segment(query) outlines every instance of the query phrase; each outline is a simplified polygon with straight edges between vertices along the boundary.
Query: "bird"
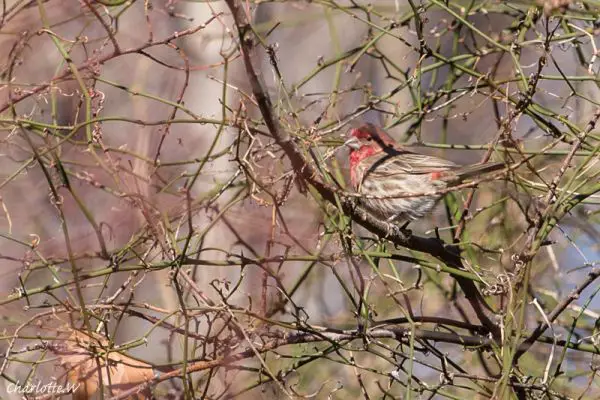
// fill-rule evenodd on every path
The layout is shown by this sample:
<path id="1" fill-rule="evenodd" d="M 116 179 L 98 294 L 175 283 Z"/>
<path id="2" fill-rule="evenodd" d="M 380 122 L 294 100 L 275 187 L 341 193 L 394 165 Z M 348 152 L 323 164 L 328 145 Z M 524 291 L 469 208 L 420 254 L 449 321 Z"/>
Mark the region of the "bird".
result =
<path id="1" fill-rule="evenodd" d="M 504 162 L 493 162 L 462 166 L 441 158 L 412 151 L 397 143 L 387 132 L 373 124 L 367 123 L 349 131 L 345 145 L 350 148 L 349 156 L 350 176 L 351 184 L 356 193 L 360 194 L 359 203 L 366 211 L 376 218 L 388 223 L 401 224 L 405 227 L 412 221 L 422 218 L 430 212 L 444 195 L 444 190 L 459 184 L 504 169 Z"/>

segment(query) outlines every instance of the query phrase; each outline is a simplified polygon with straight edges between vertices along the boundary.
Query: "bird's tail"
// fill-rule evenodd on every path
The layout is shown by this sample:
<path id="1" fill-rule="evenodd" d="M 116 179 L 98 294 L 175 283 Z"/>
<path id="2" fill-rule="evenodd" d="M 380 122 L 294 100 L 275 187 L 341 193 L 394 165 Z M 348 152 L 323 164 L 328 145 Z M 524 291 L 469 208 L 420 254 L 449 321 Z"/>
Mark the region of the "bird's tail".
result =
<path id="1" fill-rule="evenodd" d="M 454 171 L 453 171 L 459 179 L 460 181 L 464 181 L 480 177 L 499 170 L 503 169 L 506 165 L 502 162 L 490 162 L 492 163 L 478 164 L 461 167 Z"/>

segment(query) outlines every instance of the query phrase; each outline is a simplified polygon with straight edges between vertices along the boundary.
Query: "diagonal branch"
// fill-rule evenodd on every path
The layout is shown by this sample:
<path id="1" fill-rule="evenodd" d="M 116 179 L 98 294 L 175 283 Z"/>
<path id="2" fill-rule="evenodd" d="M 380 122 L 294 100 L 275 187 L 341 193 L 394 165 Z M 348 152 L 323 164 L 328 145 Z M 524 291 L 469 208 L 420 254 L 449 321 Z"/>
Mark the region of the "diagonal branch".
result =
<path id="1" fill-rule="evenodd" d="M 557 319 L 568 306 L 580 296 L 582 292 L 600 276 L 600 268 L 594 267 L 588 274 L 585 280 L 578 285 L 573 291 L 558 304 L 554 308 L 548 315 L 547 318 L 550 323 Z M 514 357 L 515 362 L 526 352 L 527 352 L 536 340 L 550 327 L 546 321 L 541 321 L 530 336 L 525 340 L 521 344 Z"/>
<path id="2" fill-rule="evenodd" d="M 322 181 L 318 173 L 307 161 L 289 133 L 283 130 L 274 116 L 271 100 L 262 85 L 252 64 L 251 57 L 253 46 L 253 40 L 249 35 L 252 31 L 250 23 L 239 0 L 225 0 L 232 13 L 239 37 L 239 44 L 247 75 L 254 96 L 265 123 L 275 142 L 282 148 L 299 178 L 313 186 L 324 199 L 332 204 L 336 204 L 336 195 L 340 194 L 337 188 Z M 341 202 L 344 213 L 351 216 L 358 224 L 381 237 L 385 237 L 394 244 L 429 254 L 450 266 L 464 270 L 465 268 L 458 253 L 450 249 L 444 242 L 437 239 L 419 237 L 407 234 L 398 229 L 390 234 L 388 224 L 375 218 L 357 207 L 353 199 L 342 195 Z M 488 306 L 473 281 L 463 277 L 454 276 L 480 321 L 495 337 L 499 337 L 499 328 L 489 319 L 484 308 Z"/>

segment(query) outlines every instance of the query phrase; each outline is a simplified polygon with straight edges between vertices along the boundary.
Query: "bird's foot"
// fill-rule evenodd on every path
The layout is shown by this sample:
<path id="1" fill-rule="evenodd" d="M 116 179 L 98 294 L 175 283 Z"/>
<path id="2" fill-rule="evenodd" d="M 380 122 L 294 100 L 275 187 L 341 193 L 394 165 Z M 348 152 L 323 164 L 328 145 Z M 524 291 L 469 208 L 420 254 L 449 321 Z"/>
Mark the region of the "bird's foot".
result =
<path id="1" fill-rule="evenodd" d="M 396 222 L 401 222 L 398 220 L 404 219 L 402 214 L 398 214 L 391 217 L 386 220 L 386 234 L 385 239 L 392 235 L 398 236 L 402 236 L 411 235 L 412 233 L 410 230 L 406 229 L 410 222 L 410 219 L 406 221 L 400 226 L 397 225 Z"/>
<path id="2" fill-rule="evenodd" d="M 402 236 L 406 238 L 409 238 L 411 235 L 412 237 L 412 230 L 401 227 L 396 227 L 396 233 L 398 236 Z"/>
<path id="3" fill-rule="evenodd" d="M 399 226 L 395 224 L 391 223 L 387 222 L 389 223 L 386 223 L 386 233 L 384 239 L 387 239 L 393 236 L 394 237 L 402 237 L 407 238 L 413 235 L 411 230 L 406 228 L 408 226 L 408 222 L 403 224 L 402 226 Z"/>
<path id="4" fill-rule="evenodd" d="M 388 222 L 387 224 L 386 222 L 386 232 L 384 238 L 384 239 L 388 239 L 389 237 L 394 235 L 396 233 L 395 230 L 397 227 L 393 224 Z"/>
<path id="5" fill-rule="evenodd" d="M 402 237 L 405 241 L 409 239 L 412 235 L 412 230 L 408 229 L 407 228 L 409 222 L 405 222 L 402 226 L 394 225 L 394 233 L 396 237 Z M 397 243 L 395 243 L 395 248 L 397 249 L 402 246 L 401 245 Z"/>

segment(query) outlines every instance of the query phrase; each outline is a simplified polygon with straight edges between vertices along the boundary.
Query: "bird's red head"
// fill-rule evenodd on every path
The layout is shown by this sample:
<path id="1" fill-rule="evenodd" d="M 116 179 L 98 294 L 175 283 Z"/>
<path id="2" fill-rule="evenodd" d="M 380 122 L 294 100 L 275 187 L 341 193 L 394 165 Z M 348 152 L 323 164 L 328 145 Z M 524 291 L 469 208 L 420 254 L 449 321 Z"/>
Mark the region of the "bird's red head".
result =
<path id="1" fill-rule="evenodd" d="M 389 147 L 393 147 L 395 142 L 386 132 L 372 124 L 368 123 L 356 128 L 351 129 L 349 135 L 349 139 L 344 143 L 353 150 L 357 150 L 364 146 L 373 147 L 378 147 L 382 149 Z"/>

